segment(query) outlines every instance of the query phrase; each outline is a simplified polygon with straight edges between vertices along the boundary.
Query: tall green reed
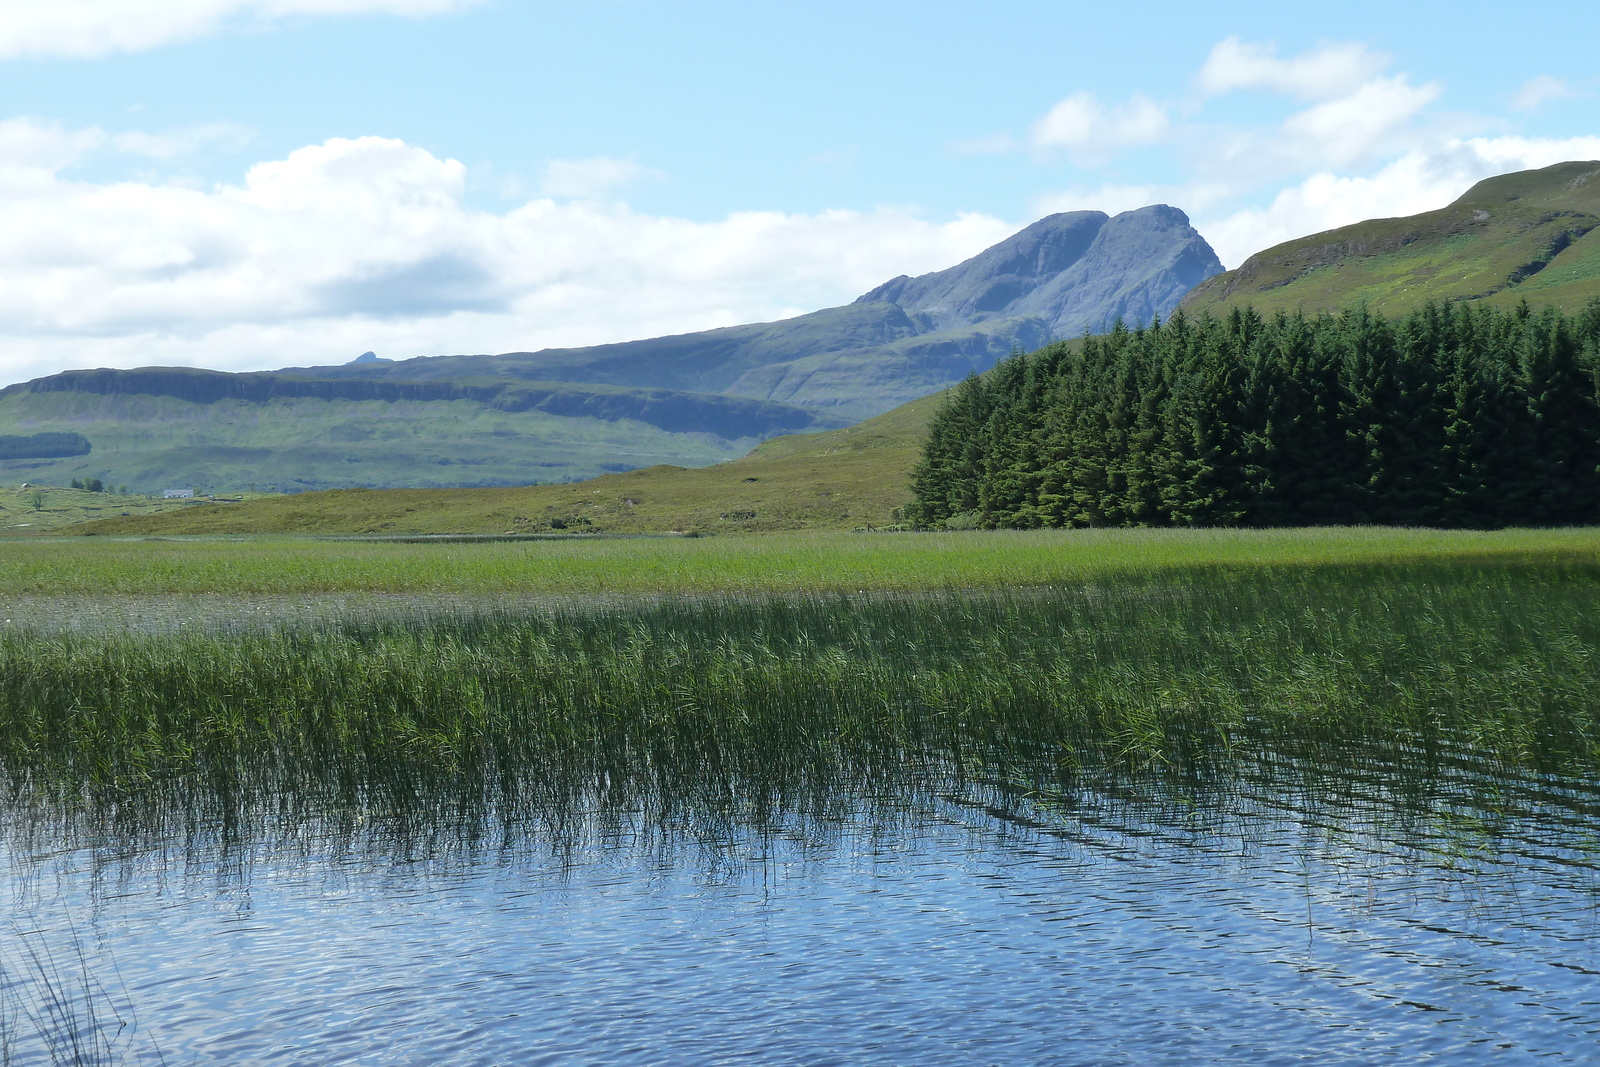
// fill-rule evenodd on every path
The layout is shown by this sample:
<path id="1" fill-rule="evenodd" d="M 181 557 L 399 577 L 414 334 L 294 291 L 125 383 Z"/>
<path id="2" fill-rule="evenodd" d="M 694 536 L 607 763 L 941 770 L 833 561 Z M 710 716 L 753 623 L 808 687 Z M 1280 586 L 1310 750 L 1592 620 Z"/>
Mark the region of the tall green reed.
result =
<path id="1" fill-rule="evenodd" d="M 237 819 L 245 812 L 378 812 L 412 825 L 570 811 L 679 813 L 790 810 L 984 781 L 1015 789 L 1070 790 L 1087 776 L 1224 775 L 1239 758 L 1337 762 L 1357 753 L 1460 754 L 1498 766 L 1580 772 L 1600 765 L 1600 698 L 1594 651 L 1600 640 L 1600 574 L 1589 567 L 1427 563 L 1299 568 L 1204 568 L 1101 578 L 1080 586 L 957 593 L 702 597 L 340 621 L 274 630 L 162 634 L 9 632 L 0 636 L 0 764 L 12 808 L 128 820 Z"/>

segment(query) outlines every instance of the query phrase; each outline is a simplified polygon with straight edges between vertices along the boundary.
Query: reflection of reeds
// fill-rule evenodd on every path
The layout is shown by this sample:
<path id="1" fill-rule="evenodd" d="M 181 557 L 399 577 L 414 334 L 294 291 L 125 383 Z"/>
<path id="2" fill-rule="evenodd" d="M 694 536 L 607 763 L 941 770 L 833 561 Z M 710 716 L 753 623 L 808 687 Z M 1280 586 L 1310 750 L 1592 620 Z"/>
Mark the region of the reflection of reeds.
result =
<path id="1" fill-rule="evenodd" d="M 127 1062 L 120 1042 L 129 1032 L 130 1024 L 101 978 L 76 930 L 69 929 L 65 939 L 26 929 L 15 923 L 5 933 L 6 952 L 0 952 L 0 1065 L 10 1066 L 23 1049 L 47 1052 L 51 1064 L 60 1067 L 82 1067 Z M 150 1046 L 157 1062 L 164 1062 L 158 1046 Z"/>
<path id="2" fill-rule="evenodd" d="M 153 811 L 388 811 L 415 823 L 440 823 L 476 811 L 587 809 L 722 812 L 798 809 L 825 797 L 878 795 L 969 781 L 1060 789 L 1084 774 L 1162 770 L 1206 774 L 1269 752 L 1310 759 L 1358 750 L 1464 750 L 1498 765 L 1579 770 L 1599 763 L 1600 695 L 1593 652 L 1600 637 L 1597 576 L 1589 569 L 1452 564 L 1203 570 L 1102 578 L 1079 588 L 955 593 L 703 598 L 376 620 L 242 632 L 0 635 L 0 759 L 16 810 L 33 805 L 143 819 Z"/>

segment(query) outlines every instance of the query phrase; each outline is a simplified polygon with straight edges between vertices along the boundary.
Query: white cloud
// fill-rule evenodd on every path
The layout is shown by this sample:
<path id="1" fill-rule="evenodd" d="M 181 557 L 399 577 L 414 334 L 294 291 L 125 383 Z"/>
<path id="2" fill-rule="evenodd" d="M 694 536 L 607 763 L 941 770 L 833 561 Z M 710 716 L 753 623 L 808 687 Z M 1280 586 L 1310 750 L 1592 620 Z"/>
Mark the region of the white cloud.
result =
<path id="1" fill-rule="evenodd" d="M 111 136 L 109 142 L 117 151 L 162 160 L 169 160 L 193 153 L 210 144 L 217 144 L 229 149 L 242 149 L 255 137 L 255 131 L 251 127 L 233 123 L 216 123 L 165 134 L 156 134 L 140 131 L 130 131 Z"/>
<path id="2" fill-rule="evenodd" d="M 1318 104 L 1289 117 L 1283 125 L 1284 132 L 1301 143 L 1303 150 L 1332 165 L 1346 165 L 1359 162 L 1381 147 L 1390 135 L 1401 129 L 1429 104 L 1441 95 L 1441 87 L 1432 83 L 1414 87 L 1403 75 L 1368 81 L 1344 96 Z"/>
<path id="3" fill-rule="evenodd" d="M 1533 111 L 1547 101 L 1568 98 L 1575 94 L 1566 82 L 1554 77 L 1541 75 L 1531 79 L 1523 85 L 1513 97 L 1511 103 L 1516 110 Z"/>
<path id="4" fill-rule="evenodd" d="M 1255 88 L 1307 102 L 1282 118 L 1240 127 L 1206 123 L 1198 113 L 1187 114 L 1163 135 L 1183 151 L 1177 180 L 1070 187 L 1035 198 L 1040 212 L 1094 208 L 1112 213 L 1162 201 L 1187 211 L 1226 265 L 1236 267 L 1248 256 L 1280 242 L 1371 218 L 1408 215 L 1443 207 L 1486 176 L 1600 156 L 1600 137 L 1536 138 L 1470 136 L 1490 122 L 1455 116 L 1447 123 L 1426 120 L 1426 112 L 1443 94 L 1438 83 L 1416 84 L 1408 75 L 1385 73 L 1389 60 L 1359 43 L 1326 44 L 1288 59 L 1278 59 L 1272 48 L 1231 37 L 1214 46 L 1198 78 L 1208 95 Z M 1105 110 L 1089 93 L 1063 100 L 1036 128 L 1036 138 L 1066 145 L 1102 142 Z M 1526 102 L 1547 99 L 1568 88 L 1553 79 L 1533 79 L 1521 94 Z"/>
<path id="5" fill-rule="evenodd" d="M 0 125 L 0 336 L 0 381 L 13 381 L 74 366 L 184 364 L 233 370 L 344 361 L 369 348 L 391 356 L 470 351 L 486 352 L 597 343 L 769 319 L 846 301 L 890 277 L 947 267 L 1009 234 L 1014 226 L 976 214 L 937 224 L 895 208 L 800 215 L 758 211 L 704 223 L 639 214 L 620 204 L 536 199 L 504 214 L 472 210 L 463 203 L 466 168 L 399 141 L 371 137 L 329 141 L 253 167 L 242 183 L 201 190 L 136 182 L 102 184 L 68 180 L 57 171 L 77 153 L 105 138 L 33 123 Z"/>
<path id="6" fill-rule="evenodd" d="M 1035 123 L 1032 130 L 1032 143 L 1037 148 L 1065 148 L 1086 163 L 1102 162 L 1121 148 L 1154 143 L 1164 138 L 1171 126 L 1166 110 L 1147 97 L 1135 96 L 1122 103 L 1106 108 L 1092 92 L 1080 91 L 1060 101 Z"/>
<path id="7" fill-rule="evenodd" d="M 232 22 L 268 22 L 295 16 L 370 14 L 423 16 L 464 8 L 477 0 L 135 0 L 8 0 L 0 5 L 0 59 L 33 56 L 95 57 L 117 52 L 139 51 L 205 36 Z"/>
<path id="8" fill-rule="evenodd" d="M 1429 147 L 1413 149 L 1367 176 L 1341 175 L 1324 170 L 1278 192 L 1267 207 L 1250 208 L 1196 221 L 1226 266 L 1235 267 L 1250 255 L 1284 241 L 1373 218 L 1406 216 L 1445 207 L 1481 179 L 1508 172 L 1546 167 L 1568 160 L 1600 158 L 1600 136 L 1560 139 L 1535 139 L 1514 137 L 1451 139 Z"/>
<path id="9" fill-rule="evenodd" d="M 59 124 L 24 117 L 0 120 L 0 171 L 9 172 L 14 179 L 23 172 L 31 172 L 38 176 L 49 176 L 98 152 L 115 152 L 163 160 L 170 160 L 192 153 L 209 144 L 220 144 L 227 148 L 241 148 L 255 136 L 251 128 L 237 124 L 221 123 L 160 134 L 141 131 L 128 131 L 111 134 L 97 127 L 67 130 Z"/>
<path id="10" fill-rule="evenodd" d="M 660 172 L 642 166 L 632 160 L 607 157 L 592 157 L 572 160 L 552 160 L 545 165 L 541 189 L 546 196 L 569 198 L 601 198 L 647 179 L 660 178 Z"/>
<path id="11" fill-rule="evenodd" d="M 1350 93 L 1386 68 L 1389 63 L 1388 57 L 1371 51 L 1362 43 L 1325 43 L 1289 59 L 1278 59 L 1274 45 L 1246 42 L 1235 36 L 1230 36 L 1214 46 L 1198 76 L 1201 89 L 1211 96 L 1239 90 L 1260 89 L 1310 100 L 1328 99 Z"/>
<path id="12" fill-rule="evenodd" d="M 37 170 L 50 173 L 70 165 L 105 144 L 106 135 L 97 128 L 66 130 L 58 124 L 46 123 L 24 117 L 0 121 L 0 170 Z"/>
<path id="13" fill-rule="evenodd" d="M 1226 187 L 1207 183 L 1189 183 L 1174 185 L 1155 185 L 1107 184 L 1092 188 L 1054 191 L 1035 198 L 1032 205 L 1038 215 L 1079 210 L 1099 210 L 1111 215 L 1158 203 L 1176 206 L 1188 213 L 1204 211 L 1225 200 L 1231 191 Z"/>

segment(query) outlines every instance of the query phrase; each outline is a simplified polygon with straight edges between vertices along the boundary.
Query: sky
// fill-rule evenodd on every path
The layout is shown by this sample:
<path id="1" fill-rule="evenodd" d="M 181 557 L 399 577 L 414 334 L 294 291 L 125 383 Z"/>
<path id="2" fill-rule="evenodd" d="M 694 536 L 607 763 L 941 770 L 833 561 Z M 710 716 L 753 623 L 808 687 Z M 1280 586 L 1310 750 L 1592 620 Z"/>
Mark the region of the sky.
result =
<path id="1" fill-rule="evenodd" d="M 1229 268 L 1276 242 L 1356 221 L 1440 208 L 1487 175 L 1600 156 L 1600 66 L 1592 57 L 1600 5 L 1552 0 L 1521 26 L 1514 8 L 1484 3 L 1079 3 L 1059 0 L 648 3 L 619 0 L 0 0 L 0 386 L 74 367 L 175 365 L 244 370 L 345 362 L 370 349 L 387 358 L 584 345 L 779 318 L 845 302 L 892 276 L 947 268 L 1049 212 L 1169 203 L 1186 211 Z"/>

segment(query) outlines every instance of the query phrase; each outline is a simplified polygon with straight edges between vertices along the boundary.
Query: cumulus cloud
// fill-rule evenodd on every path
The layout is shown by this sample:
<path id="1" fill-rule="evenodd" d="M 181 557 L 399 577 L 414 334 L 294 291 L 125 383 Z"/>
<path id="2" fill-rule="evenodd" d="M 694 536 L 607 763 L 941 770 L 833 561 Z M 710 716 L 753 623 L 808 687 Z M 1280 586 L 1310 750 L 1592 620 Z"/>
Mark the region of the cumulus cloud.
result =
<path id="1" fill-rule="evenodd" d="M 1275 45 L 1247 42 L 1236 36 L 1230 36 L 1214 46 L 1198 75 L 1199 86 L 1207 94 L 1216 95 L 1242 90 L 1265 90 L 1309 100 L 1327 99 L 1352 92 L 1388 66 L 1390 59 L 1360 43 L 1325 43 L 1289 59 L 1277 58 Z"/>
<path id="2" fill-rule="evenodd" d="M 466 168 L 401 141 L 372 137 L 331 140 L 252 167 L 242 182 L 204 190 L 136 182 L 90 183 L 63 177 L 62 168 L 106 136 L 23 122 L 0 127 L 0 340 L 0 383 L 76 366 L 183 364 L 238 369 L 346 361 L 367 348 L 394 356 L 589 344 L 771 319 L 846 301 L 889 277 L 947 267 L 1005 236 L 1014 226 L 979 214 L 934 223 L 897 209 L 796 214 L 750 211 L 708 223 L 643 215 L 615 202 L 539 198 L 502 214 L 470 209 L 463 200 Z"/>
<path id="3" fill-rule="evenodd" d="M 1122 148 L 1159 142 L 1170 129 L 1170 121 L 1164 108 L 1145 96 L 1135 96 L 1124 102 L 1106 107 L 1093 92 L 1079 91 L 1058 102 L 1033 125 L 1031 142 L 1040 149 L 1065 148 L 1083 162 L 1092 163 L 1102 161 Z"/>
<path id="4" fill-rule="evenodd" d="M 1289 117 L 1283 124 L 1283 131 L 1300 144 L 1302 149 L 1333 165 L 1346 165 L 1359 162 L 1381 147 L 1390 136 L 1401 130 L 1428 105 L 1439 98 L 1442 89 L 1434 83 L 1414 87 L 1403 75 L 1368 81 L 1346 95 L 1316 105 Z"/>
<path id="5" fill-rule="evenodd" d="M 1072 186 L 1034 198 L 1039 212 L 1097 209 L 1112 213 L 1162 201 L 1186 210 L 1229 268 L 1273 244 L 1372 218 L 1410 215 L 1446 206 L 1478 181 L 1497 174 L 1552 165 L 1566 160 L 1600 158 L 1600 137 L 1538 138 L 1469 135 L 1477 129 L 1505 124 L 1454 115 L 1449 126 L 1428 119 L 1427 110 L 1443 97 L 1442 86 L 1389 71 L 1390 59 L 1360 43 L 1327 43 L 1284 59 L 1271 46 L 1230 37 L 1214 46 L 1196 78 L 1207 98 L 1242 90 L 1260 90 L 1284 98 L 1282 117 L 1240 126 L 1206 122 L 1207 99 L 1162 128 L 1162 136 L 1181 151 L 1175 181 Z M 1078 94 L 1057 105 L 1036 127 L 1036 137 L 1065 144 L 1096 143 L 1108 112 L 1090 94 Z M 1515 102 L 1527 108 L 1572 92 L 1564 82 L 1544 76 L 1526 83 Z"/>
<path id="6" fill-rule="evenodd" d="M 1522 86 L 1512 98 L 1511 103 L 1516 110 L 1529 111 L 1536 109 L 1544 103 L 1553 100 L 1568 98 L 1575 95 L 1570 86 L 1563 80 L 1549 76 L 1542 75 L 1531 79 Z"/>
<path id="7" fill-rule="evenodd" d="M 45 2 L 11 2 L 0 4 L 0 59 L 35 56 L 95 57 L 118 52 L 140 51 L 204 36 L 234 22 L 268 22 L 295 16 L 377 14 L 424 16 L 464 8 L 477 0 L 138 0 L 49 0 Z"/>

